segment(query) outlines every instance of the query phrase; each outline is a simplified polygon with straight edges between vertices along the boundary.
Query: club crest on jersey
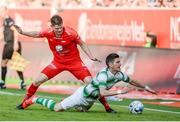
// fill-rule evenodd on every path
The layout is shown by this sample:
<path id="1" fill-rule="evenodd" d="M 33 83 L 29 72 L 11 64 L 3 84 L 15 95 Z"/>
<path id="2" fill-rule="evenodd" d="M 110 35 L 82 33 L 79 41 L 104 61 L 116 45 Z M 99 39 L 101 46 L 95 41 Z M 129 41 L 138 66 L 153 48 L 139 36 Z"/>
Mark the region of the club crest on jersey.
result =
<path id="1" fill-rule="evenodd" d="M 57 52 L 59 52 L 63 50 L 63 47 L 60 45 L 58 45 L 55 47 Z"/>

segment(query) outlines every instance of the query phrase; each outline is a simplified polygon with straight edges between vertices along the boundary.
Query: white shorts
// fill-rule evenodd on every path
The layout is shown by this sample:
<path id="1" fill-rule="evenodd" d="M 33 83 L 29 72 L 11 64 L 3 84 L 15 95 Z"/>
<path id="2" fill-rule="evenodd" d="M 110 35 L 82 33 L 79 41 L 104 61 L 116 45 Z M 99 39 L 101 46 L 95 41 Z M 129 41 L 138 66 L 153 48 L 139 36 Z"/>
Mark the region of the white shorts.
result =
<path id="1" fill-rule="evenodd" d="M 75 108 L 79 110 L 80 109 L 84 109 L 81 111 L 86 111 L 93 105 L 96 100 L 96 99 L 87 98 L 83 96 L 83 91 L 85 86 L 81 86 L 83 87 L 78 88 L 72 95 L 66 98 L 60 103 L 64 110 L 71 108 Z"/>

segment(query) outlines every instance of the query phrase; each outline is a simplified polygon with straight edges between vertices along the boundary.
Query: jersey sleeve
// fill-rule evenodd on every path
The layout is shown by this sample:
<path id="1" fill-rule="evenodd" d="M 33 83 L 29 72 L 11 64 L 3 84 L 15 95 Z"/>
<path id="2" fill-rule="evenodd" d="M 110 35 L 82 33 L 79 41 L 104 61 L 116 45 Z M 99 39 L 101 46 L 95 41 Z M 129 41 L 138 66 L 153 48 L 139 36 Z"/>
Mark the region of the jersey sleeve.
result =
<path id="1" fill-rule="evenodd" d="M 78 32 L 75 38 L 75 42 L 76 40 L 77 44 L 80 44 L 81 40 L 80 36 L 78 34 Z"/>
<path id="2" fill-rule="evenodd" d="M 130 81 L 130 79 L 128 75 L 124 73 L 121 72 L 123 76 L 123 81 L 129 83 Z"/>
<path id="3" fill-rule="evenodd" d="M 80 44 L 81 40 L 81 39 L 78 33 L 76 33 L 78 32 L 74 30 L 74 29 L 69 27 L 70 30 L 75 42 L 78 44 Z"/>
<path id="4" fill-rule="evenodd" d="M 107 74 L 104 72 L 102 72 L 97 75 L 97 79 L 99 83 L 99 87 L 106 87 L 107 81 L 108 77 L 107 79 Z"/>
<path id="5" fill-rule="evenodd" d="M 118 72 L 116 75 L 116 77 L 117 77 L 119 81 L 123 81 L 129 83 L 130 81 L 130 79 L 128 75 L 122 72 Z"/>
<path id="6" fill-rule="evenodd" d="M 42 30 L 39 32 L 39 36 L 42 37 L 47 37 L 48 35 L 48 31 L 46 30 Z"/>

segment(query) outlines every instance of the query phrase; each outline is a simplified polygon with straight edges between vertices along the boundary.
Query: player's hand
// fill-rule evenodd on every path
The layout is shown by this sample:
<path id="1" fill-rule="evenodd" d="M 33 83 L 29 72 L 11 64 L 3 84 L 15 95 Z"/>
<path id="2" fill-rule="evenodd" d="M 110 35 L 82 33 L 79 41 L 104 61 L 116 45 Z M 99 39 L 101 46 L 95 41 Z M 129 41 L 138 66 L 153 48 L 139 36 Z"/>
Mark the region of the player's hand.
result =
<path id="1" fill-rule="evenodd" d="M 157 96 L 157 92 L 149 87 L 150 86 L 145 86 L 145 90 L 153 94 L 156 94 Z"/>
<path id="2" fill-rule="evenodd" d="M 102 62 L 102 61 L 96 58 L 92 58 L 91 60 L 93 61 Z"/>
<path id="3" fill-rule="evenodd" d="M 21 28 L 17 25 L 14 25 L 15 29 L 19 32 L 18 33 L 22 34 L 23 32 Z"/>

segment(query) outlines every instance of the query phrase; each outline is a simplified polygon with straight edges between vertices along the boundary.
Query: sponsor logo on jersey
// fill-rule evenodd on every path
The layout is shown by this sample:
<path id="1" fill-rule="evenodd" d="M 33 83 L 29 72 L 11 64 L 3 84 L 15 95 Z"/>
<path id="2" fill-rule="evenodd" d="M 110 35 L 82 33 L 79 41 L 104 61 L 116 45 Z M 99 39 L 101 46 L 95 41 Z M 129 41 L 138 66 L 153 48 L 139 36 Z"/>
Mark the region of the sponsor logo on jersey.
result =
<path id="1" fill-rule="evenodd" d="M 61 52 L 63 49 L 64 48 L 60 45 L 58 45 L 55 47 L 57 52 Z"/>

